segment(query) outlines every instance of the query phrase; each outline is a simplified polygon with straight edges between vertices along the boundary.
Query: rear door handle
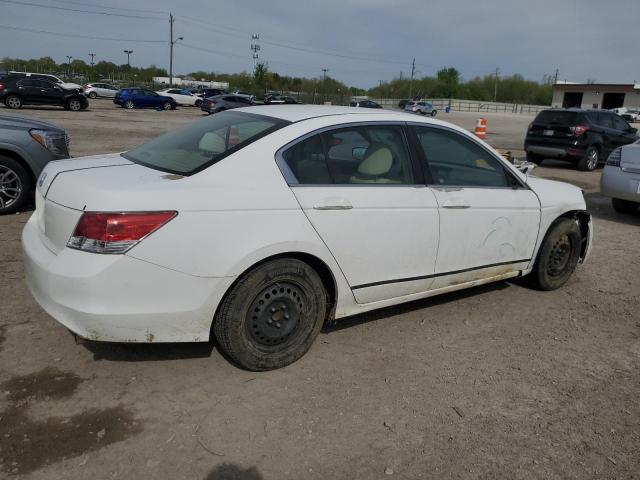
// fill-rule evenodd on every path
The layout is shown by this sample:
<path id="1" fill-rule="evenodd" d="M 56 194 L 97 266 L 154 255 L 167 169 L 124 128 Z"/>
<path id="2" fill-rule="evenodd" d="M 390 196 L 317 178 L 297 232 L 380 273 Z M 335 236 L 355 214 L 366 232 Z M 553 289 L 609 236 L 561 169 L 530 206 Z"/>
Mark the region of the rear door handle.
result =
<path id="1" fill-rule="evenodd" d="M 335 197 L 323 199 L 313 205 L 314 210 L 348 210 L 353 208 L 353 205 L 347 200 L 343 198 Z"/>

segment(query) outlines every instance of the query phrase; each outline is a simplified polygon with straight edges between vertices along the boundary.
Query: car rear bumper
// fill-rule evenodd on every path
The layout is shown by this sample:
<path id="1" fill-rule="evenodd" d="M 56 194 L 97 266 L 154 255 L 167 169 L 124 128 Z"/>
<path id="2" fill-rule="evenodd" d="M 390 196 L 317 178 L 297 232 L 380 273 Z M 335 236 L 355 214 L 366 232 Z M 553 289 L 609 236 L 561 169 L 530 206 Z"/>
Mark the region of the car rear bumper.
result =
<path id="1" fill-rule="evenodd" d="M 33 296 L 46 312 L 78 336 L 95 341 L 130 342 L 190 342 L 207 341 L 217 305 L 226 290 L 234 279 L 230 277 L 217 278 L 192 276 L 124 255 L 100 255 L 65 248 L 57 255 L 47 248 L 41 238 L 42 237 L 34 214 L 23 229 L 22 240 L 27 285 Z"/>
<path id="2" fill-rule="evenodd" d="M 525 144 L 525 152 L 542 156 L 546 158 L 577 158 L 582 157 L 585 153 L 585 149 L 575 146 L 568 147 L 536 145 L 537 144 Z"/>
<path id="3" fill-rule="evenodd" d="M 640 202 L 640 173 L 626 172 L 622 170 L 622 168 L 609 165 L 605 165 L 601 178 L 601 183 L 600 188 L 602 195 L 613 198 L 621 199 L 636 202 Z"/>

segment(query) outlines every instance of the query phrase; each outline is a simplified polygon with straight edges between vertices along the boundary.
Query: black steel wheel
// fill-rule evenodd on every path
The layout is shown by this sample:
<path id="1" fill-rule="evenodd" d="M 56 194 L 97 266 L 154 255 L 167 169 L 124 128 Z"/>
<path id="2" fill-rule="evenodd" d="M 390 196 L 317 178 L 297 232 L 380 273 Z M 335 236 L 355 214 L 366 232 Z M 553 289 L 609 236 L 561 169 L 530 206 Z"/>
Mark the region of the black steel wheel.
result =
<path id="1" fill-rule="evenodd" d="M 578 264 L 582 243 L 582 239 L 579 227 L 575 219 L 561 218 L 555 221 L 549 229 L 540 248 L 531 276 L 534 285 L 543 290 L 554 290 L 564 285 L 568 280 Z"/>
<path id="2" fill-rule="evenodd" d="M 307 352 L 323 325 L 327 311 L 327 297 L 322 281 L 314 269 L 300 260 L 284 258 L 264 263 L 244 274 L 229 291 L 221 304 L 214 320 L 213 331 L 219 347 L 233 361 L 247 370 L 260 371 L 280 368 L 295 362 Z"/>

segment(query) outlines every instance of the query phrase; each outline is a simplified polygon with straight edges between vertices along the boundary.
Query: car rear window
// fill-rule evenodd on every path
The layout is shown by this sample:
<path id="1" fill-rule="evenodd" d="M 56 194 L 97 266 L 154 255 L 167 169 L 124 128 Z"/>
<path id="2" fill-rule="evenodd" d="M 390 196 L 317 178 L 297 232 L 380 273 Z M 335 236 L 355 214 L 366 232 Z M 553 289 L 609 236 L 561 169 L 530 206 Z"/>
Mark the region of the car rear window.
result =
<path id="1" fill-rule="evenodd" d="M 580 114 L 577 112 L 548 110 L 540 112 L 534 121 L 535 124 L 552 125 L 574 125 L 580 122 Z"/>
<path id="2" fill-rule="evenodd" d="M 200 171 L 241 149 L 256 140 L 290 123 L 281 119 L 255 114 L 225 111 L 195 122 L 180 130 L 168 133 L 121 155 L 131 161 L 154 169 L 182 175 L 191 175 Z"/>

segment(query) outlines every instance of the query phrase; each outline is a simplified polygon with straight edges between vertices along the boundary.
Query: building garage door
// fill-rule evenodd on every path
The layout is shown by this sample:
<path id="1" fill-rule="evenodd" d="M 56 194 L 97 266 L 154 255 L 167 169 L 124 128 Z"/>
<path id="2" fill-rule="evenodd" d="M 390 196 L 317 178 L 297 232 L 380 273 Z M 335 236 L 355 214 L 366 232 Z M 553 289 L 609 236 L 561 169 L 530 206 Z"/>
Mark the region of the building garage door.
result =
<path id="1" fill-rule="evenodd" d="M 563 108 L 581 108 L 583 96 L 583 92 L 565 92 L 563 100 Z"/>
<path id="2" fill-rule="evenodd" d="M 601 108 L 604 109 L 610 109 L 619 108 L 624 105 L 625 95 L 624 93 L 604 93 Z"/>

